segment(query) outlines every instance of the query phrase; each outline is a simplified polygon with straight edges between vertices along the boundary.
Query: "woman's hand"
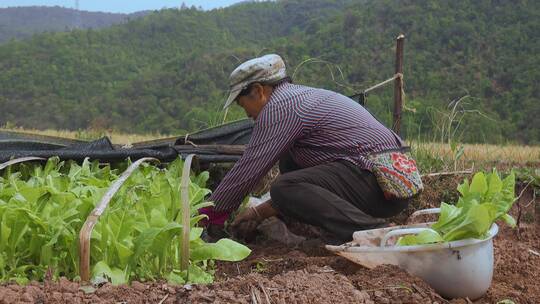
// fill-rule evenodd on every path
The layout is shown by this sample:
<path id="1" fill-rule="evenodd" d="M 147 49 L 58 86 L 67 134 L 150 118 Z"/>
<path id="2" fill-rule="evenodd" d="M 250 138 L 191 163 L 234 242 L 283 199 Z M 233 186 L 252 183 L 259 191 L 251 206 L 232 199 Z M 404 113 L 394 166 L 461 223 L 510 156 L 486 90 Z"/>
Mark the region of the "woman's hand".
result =
<path id="1" fill-rule="evenodd" d="M 261 217 L 256 208 L 257 207 L 248 207 L 242 212 L 237 215 L 231 225 L 233 227 L 240 225 L 242 222 L 253 221 L 257 222 L 258 223 L 262 221 Z"/>
<path id="2" fill-rule="evenodd" d="M 269 200 L 259 205 L 254 207 L 249 207 L 237 215 L 231 224 L 231 230 L 234 236 L 238 238 L 244 239 L 247 241 L 251 241 L 255 239 L 256 235 L 256 230 L 259 224 L 265 219 L 269 217 L 277 215 L 277 211 L 272 207 Z"/>

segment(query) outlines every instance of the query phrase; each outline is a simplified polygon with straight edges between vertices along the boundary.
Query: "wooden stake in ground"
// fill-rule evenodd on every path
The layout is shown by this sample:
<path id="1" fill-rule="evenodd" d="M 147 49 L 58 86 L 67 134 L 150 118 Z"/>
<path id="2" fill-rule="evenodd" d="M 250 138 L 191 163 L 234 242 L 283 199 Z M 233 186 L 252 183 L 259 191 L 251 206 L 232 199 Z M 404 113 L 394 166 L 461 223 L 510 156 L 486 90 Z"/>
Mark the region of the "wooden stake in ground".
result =
<path id="1" fill-rule="evenodd" d="M 401 33 L 397 38 L 396 51 L 395 74 L 400 76 L 395 78 L 394 93 L 394 97 L 393 130 L 396 134 L 400 135 L 401 129 L 401 116 L 403 104 L 403 62 L 404 42 L 405 36 Z"/>

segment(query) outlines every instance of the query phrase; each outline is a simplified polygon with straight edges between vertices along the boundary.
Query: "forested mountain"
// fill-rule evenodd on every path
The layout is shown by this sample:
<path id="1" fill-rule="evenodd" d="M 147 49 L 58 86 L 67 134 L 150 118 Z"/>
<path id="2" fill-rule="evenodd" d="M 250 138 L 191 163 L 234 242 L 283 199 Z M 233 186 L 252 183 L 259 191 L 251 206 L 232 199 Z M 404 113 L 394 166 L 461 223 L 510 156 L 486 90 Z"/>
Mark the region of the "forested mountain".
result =
<path id="1" fill-rule="evenodd" d="M 12 39 L 21 39 L 29 37 L 36 33 L 49 32 L 66 31 L 75 28 L 85 29 L 90 28 L 96 29 L 110 26 L 114 24 L 122 23 L 148 13 L 149 12 L 143 12 L 132 14 L 124 14 L 82 11 L 60 7 L 32 6 L 30 7 L 18 7 L 0 8 L 0 43 L 6 42 Z"/>
<path id="2" fill-rule="evenodd" d="M 228 74 L 242 61 L 264 53 L 276 52 L 284 57 L 296 83 L 323 87 L 350 94 L 393 76 L 395 39 L 398 33 L 405 33 L 405 81 L 406 107 L 404 133 L 409 138 L 441 138 L 442 126 L 452 129 L 461 125 L 454 136 L 466 141 L 540 143 L 540 71 L 540 1 L 514 0 L 465 0 L 445 1 L 423 0 L 283 0 L 275 2 L 244 3 L 227 8 L 205 11 L 194 9 L 164 10 L 102 30 L 84 30 L 36 35 L 29 40 L 11 42 L 0 46 L 0 122 L 38 128 L 109 128 L 125 131 L 174 133 L 194 130 L 222 120 L 220 109 L 225 97 Z M 367 107 L 384 121 L 389 121 L 393 88 L 387 87 L 369 95 Z M 449 124 L 446 118 L 454 108 L 451 102 L 467 95 L 458 105 L 453 123 Z M 234 109 L 227 119 L 241 117 L 240 109 Z"/>

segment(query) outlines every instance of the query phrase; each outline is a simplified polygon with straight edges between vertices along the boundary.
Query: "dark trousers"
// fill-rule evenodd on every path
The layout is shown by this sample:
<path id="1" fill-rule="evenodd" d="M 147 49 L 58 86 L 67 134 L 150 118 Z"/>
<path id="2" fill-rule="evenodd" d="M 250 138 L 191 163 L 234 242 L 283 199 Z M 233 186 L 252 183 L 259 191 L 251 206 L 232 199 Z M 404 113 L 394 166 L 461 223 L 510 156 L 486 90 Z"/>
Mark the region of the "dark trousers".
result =
<path id="1" fill-rule="evenodd" d="M 281 214 L 309 224 L 323 228 L 341 240 L 348 241 L 352 239 L 353 232 L 384 226 L 385 222 L 382 218 L 387 218 L 398 214 L 407 207 L 408 200 L 400 200 L 390 201 L 385 199 L 375 177 L 370 171 L 359 168 L 350 162 L 343 160 L 304 169 L 300 169 L 288 155 L 280 160 L 280 168 L 281 174 L 271 186 L 272 205 Z"/>

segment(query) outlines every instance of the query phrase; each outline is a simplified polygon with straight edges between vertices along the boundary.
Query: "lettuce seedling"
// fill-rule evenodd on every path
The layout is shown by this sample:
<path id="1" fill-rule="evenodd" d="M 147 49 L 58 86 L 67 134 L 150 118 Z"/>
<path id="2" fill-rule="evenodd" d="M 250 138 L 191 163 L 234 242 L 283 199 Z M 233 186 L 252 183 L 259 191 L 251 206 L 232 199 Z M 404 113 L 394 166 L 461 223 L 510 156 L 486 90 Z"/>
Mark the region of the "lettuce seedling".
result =
<path id="1" fill-rule="evenodd" d="M 416 235 L 411 235 L 403 237 L 398 240 L 397 244 L 402 246 L 424 244 L 447 242 L 471 238 L 482 239 L 486 237 L 490 228 L 495 221 L 502 220 L 511 227 L 515 227 L 516 223 L 515 219 L 507 213 L 509 211 L 516 199 L 515 194 L 515 175 L 512 171 L 506 178 L 501 179 L 497 171 L 493 169 L 493 172 L 488 174 L 481 172 L 475 174 L 471 182 L 466 179 L 457 188 L 460 194 L 458 201 L 455 205 L 447 204 L 443 202 L 440 207 L 441 211 L 437 222 L 430 227 L 435 231 L 423 232 Z"/>
<path id="2" fill-rule="evenodd" d="M 213 260 L 240 261 L 251 253 L 247 247 L 228 239 L 221 240 L 214 244 L 205 243 L 201 238 L 202 229 L 195 226 L 205 216 L 197 214 L 200 208 L 213 204 L 204 200 L 210 192 L 205 185 L 209 177 L 207 171 L 192 177 L 189 189 L 190 217 L 190 257 L 189 274 L 179 270 L 181 255 L 179 251 L 182 233 L 179 185 L 183 161 L 178 158 L 165 169 L 146 164 L 139 167 L 116 194 L 93 230 L 91 244 L 91 263 L 93 278 L 98 281 L 105 279 L 115 284 L 125 283 L 135 279 L 143 281 L 165 279 L 173 283 L 207 283 L 213 280 Z M 23 284 L 31 280 L 43 280 L 47 274 L 55 278 L 61 276 L 76 279 L 79 271 L 78 242 L 79 232 L 84 222 L 110 186 L 118 177 L 118 172 L 107 165 L 100 165 L 98 161 L 91 162 L 87 159 L 80 165 L 74 162 L 62 162 L 54 156 L 48 160 L 45 166 L 20 164 L 17 171 L 11 167 L 5 170 L 0 178 L 0 282 L 13 280 Z"/>

